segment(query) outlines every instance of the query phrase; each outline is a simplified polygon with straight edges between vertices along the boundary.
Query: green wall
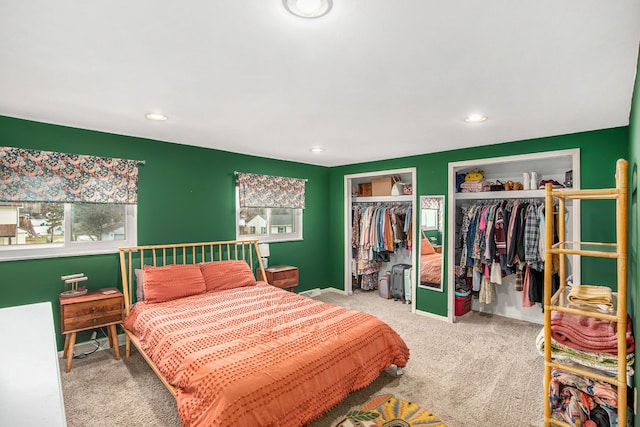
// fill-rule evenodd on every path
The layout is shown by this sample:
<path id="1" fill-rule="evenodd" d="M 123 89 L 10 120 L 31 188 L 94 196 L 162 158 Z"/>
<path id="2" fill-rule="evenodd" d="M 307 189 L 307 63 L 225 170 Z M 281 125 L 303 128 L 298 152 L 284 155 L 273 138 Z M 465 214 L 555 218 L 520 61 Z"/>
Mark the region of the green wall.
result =
<path id="1" fill-rule="evenodd" d="M 301 291 L 318 287 L 343 288 L 344 260 L 343 187 L 344 175 L 390 169 L 417 167 L 417 182 L 414 191 L 417 195 L 447 195 L 448 162 L 575 148 L 581 148 L 581 188 L 600 188 L 614 185 L 615 160 L 629 156 L 629 128 L 625 127 L 457 150 L 328 168 L 144 139 L 46 124 L 0 116 L 0 144 L 11 146 L 147 160 L 140 168 L 138 215 L 138 243 L 146 244 L 235 239 L 235 219 L 234 170 L 303 178 L 308 178 L 303 241 L 271 244 L 270 264 L 285 263 L 300 267 Z M 57 324 L 59 322 L 57 296 L 62 288 L 59 276 L 83 271 L 89 278 L 88 287 L 120 286 L 117 254 L 101 255 L 20 261 L 0 262 L 0 307 L 47 301 L 52 301 Z M 597 205 L 582 207 L 582 240 L 614 241 L 613 205 Z M 615 264 L 589 260 L 582 263 L 584 283 L 604 283 L 615 287 Z M 416 301 L 419 310 L 447 316 L 447 293 L 418 289 Z M 631 157 L 637 159 L 638 135 L 637 122 L 631 133 Z"/>
<path id="2" fill-rule="evenodd" d="M 294 177 L 307 179 L 303 232 L 304 241 L 274 243 L 270 245 L 270 264 L 291 264 L 299 267 L 301 285 L 296 289 L 300 291 L 329 285 L 323 255 L 329 252 L 327 235 L 328 168 L 182 145 L 34 122 L 0 116 L 0 145 L 93 155 L 145 160 L 139 171 L 138 244 L 151 244 L 210 241 L 235 239 L 235 202 L 234 171 Z M 81 272 L 88 276 L 87 288 L 120 286 L 118 254 L 103 255 L 0 262 L 0 307 L 47 301 L 52 301 L 57 328 L 59 323 L 58 293 L 64 289 L 59 276 Z"/>
<path id="3" fill-rule="evenodd" d="M 610 129 L 464 149 L 330 168 L 330 246 L 332 250 L 329 262 L 332 267 L 331 285 L 343 290 L 344 248 L 344 218 L 344 175 L 391 169 L 415 167 L 417 171 L 417 181 L 414 193 L 418 195 L 448 195 L 448 163 L 468 160 L 574 148 L 581 148 L 581 188 L 599 188 L 615 186 L 615 163 L 618 158 L 626 158 L 628 154 L 628 127 Z M 581 223 L 582 241 L 615 241 L 615 210 L 613 204 L 601 204 L 597 202 L 588 202 L 594 205 L 583 204 Z M 606 284 L 615 288 L 615 264 L 610 260 L 582 261 L 582 275 L 584 283 L 599 284 Z M 420 288 L 417 289 L 416 302 L 417 309 L 447 317 L 447 301 L 448 291 L 445 285 L 445 292 L 436 292 Z M 445 231 L 449 227 L 445 223 Z"/>
<path id="4" fill-rule="evenodd" d="M 640 249 L 640 236 L 638 228 L 640 217 L 640 212 L 638 208 L 638 163 L 640 159 L 640 54 L 639 57 L 630 117 L 629 136 L 629 196 L 630 204 L 629 217 L 628 274 L 628 309 L 632 318 L 636 339 L 640 330 L 640 320 L 637 315 L 640 311 L 638 292 L 640 273 L 638 262 L 638 256 Z M 636 416 L 634 422 L 634 427 L 640 427 L 640 417 Z M 637 359 L 636 351 L 636 360 L 634 368 L 636 372 L 640 369 L 640 364 Z M 637 373 L 634 378 L 634 387 L 638 387 Z"/>
<path id="5" fill-rule="evenodd" d="M 424 232 L 424 233 L 428 239 L 429 238 L 431 242 L 436 244 L 438 245 L 442 245 L 442 234 L 440 231 L 434 230 L 429 230 Z M 419 237 L 422 238 L 422 236 Z"/>

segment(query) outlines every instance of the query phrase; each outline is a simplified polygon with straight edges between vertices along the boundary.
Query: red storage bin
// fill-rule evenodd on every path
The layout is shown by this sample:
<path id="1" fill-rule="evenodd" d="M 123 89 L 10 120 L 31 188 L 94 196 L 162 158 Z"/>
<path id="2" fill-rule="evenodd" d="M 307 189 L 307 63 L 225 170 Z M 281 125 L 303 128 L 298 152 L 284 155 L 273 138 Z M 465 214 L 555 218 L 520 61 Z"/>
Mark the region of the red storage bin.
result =
<path id="1" fill-rule="evenodd" d="M 455 296 L 455 316 L 461 316 L 471 311 L 472 301 L 472 296 L 469 292 L 469 294 L 465 296 Z"/>

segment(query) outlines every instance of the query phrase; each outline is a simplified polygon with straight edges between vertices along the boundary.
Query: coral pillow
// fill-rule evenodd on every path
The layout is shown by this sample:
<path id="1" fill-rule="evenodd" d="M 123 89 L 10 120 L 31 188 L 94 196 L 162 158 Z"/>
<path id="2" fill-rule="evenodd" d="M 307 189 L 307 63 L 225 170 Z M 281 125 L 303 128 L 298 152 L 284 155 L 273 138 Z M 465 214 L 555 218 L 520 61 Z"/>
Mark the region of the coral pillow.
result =
<path id="1" fill-rule="evenodd" d="M 421 254 L 423 255 L 427 255 L 435 253 L 435 251 L 429 239 L 421 239 Z"/>
<path id="2" fill-rule="evenodd" d="M 144 294 L 144 300 L 148 303 L 158 303 L 205 292 L 206 288 L 205 281 L 197 264 L 177 264 L 158 267 L 144 266 L 144 278 L 143 282 Z"/>
<path id="3" fill-rule="evenodd" d="M 246 286 L 255 286 L 256 280 L 247 262 L 240 260 L 227 260 L 225 261 L 218 261 L 203 263 L 199 265 L 206 284 L 207 291 L 229 289 Z"/>

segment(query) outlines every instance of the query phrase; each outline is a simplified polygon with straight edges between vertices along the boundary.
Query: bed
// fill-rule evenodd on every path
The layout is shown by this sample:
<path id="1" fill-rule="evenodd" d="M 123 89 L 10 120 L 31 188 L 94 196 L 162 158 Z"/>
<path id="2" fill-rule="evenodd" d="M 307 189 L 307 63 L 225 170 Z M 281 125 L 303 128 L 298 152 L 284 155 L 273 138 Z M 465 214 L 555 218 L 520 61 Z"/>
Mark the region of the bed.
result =
<path id="1" fill-rule="evenodd" d="M 420 257 L 420 283 L 423 284 L 434 285 L 441 286 L 442 253 L 433 253 L 431 254 L 422 254 Z"/>
<path id="2" fill-rule="evenodd" d="M 124 328 L 126 335 L 125 355 L 129 358 L 132 342 L 167 388 L 174 394 L 183 426 L 301 426 L 317 418 L 341 401 L 351 392 L 369 385 L 384 369 L 394 366 L 400 371 L 408 362 L 409 350 L 401 337 L 386 324 L 373 316 L 308 298 L 255 280 L 254 271 L 264 272 L 256 241 L 230 241 L 188 244 L 143 246 L 119 249 L 126 314 Z"/>
<path id="3" fill-rule="evenodd" d="M 423 238 L 421 239 L 420 256 L 420 284 L 430 286 L 441 287 L 442 277 L 442 253 L 436 251 L 428 238 L 424 234 L 424 229 L 423 232 Z"/>

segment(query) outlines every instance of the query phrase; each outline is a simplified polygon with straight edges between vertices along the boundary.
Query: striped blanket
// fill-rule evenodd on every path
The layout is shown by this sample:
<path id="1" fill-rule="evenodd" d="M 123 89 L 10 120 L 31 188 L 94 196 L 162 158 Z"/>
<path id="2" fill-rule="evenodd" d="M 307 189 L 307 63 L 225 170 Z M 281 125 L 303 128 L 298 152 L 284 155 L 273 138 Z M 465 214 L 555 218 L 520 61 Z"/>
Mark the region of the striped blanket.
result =
<path id="1" fill-rule="evenodd" d="M 618 357 L 610 354 L 599 352 L 590 352 L 578 350 L 559 343 L 552 338 L 551 345 L 552 357 L 557 361 L 563 363 L 576 363 L 588 367 L 597 369 L 606 372 L 613 376 L 617 374 Z M 536 338 L 536 347 L 540 355 L 544 356 L 544 329 L 542 329 Z M 627 354 L 626 371 L 629 376 L 635 375 L 633 366 L 635 359 L 633 352 Z"/>
<path id="2" fill-rule="evenodd" d="M 348 394 L 369 384 L 386 368 L 393 364 L 403 368 L 408 361 L 409 351 L 401 337 L 387 325 L 373 316 L 314 300 L 259 282 L 258 285 L 202 294 L 155 304 L 137 303 L 125 320 L 125 327 L 137 335 L 146 354 L 152 359 L 168 382 L 176 387 L 178 408 L 183 426 L 300 426 L 315 419 L 345 398 Z"/>

